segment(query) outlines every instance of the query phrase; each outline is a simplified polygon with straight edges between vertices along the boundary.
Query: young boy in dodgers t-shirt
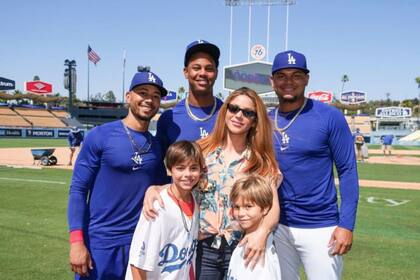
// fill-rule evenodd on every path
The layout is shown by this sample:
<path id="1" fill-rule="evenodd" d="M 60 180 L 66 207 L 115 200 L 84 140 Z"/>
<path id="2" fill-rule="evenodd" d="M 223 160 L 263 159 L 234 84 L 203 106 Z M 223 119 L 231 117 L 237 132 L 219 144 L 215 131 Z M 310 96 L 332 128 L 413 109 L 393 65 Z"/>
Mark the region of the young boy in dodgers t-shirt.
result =
<path id="1" fill-rule="evenodd" d="M 158 217 L 153 221 L 147 221 L 142 214 L 135 231 L 130 250 L 129 267 L 126 274 L 126 280 L 153 279 L 180 279 L 193 280 L 195 273 L 194 266 L 198 232 L 198 208 L 191 192 L 194 187 L 199 183 L 204 166 L 204 160 L 198 145 L 188 141 L 180 141 L 171 145 L 166 154 L 165 160 L 167 168 L 171 173 L 173 182 L 160 193 L 166 208 L 161 208 L 156 200 L 155 207 L 159 213 Z"/>
<path id="2" fill-rule="evenodd" d="M 237 220 L 246 234 L 251 233 L 256 230 L 272 206 L 273 196 L 272 190 L 268 183 L 261 176 L 255 175 L 250 175 L 236 181 L 232 187 L 230 195 L 230 199 L 232 203 L 232 214 L 235 220 Z M 237 246 L 232 254 L 227 275 L 227 280 L 245 280 L 268 279 L 272 280 L 281 279 L 281 275 L 279 262 L 274 245 L 272 233 L 267 239 L 264 262 L 259 261 L 252 270 L 249 266 L 245 266 L 244 257 L 244 253 L 246 245 L 242 246 Z"/>

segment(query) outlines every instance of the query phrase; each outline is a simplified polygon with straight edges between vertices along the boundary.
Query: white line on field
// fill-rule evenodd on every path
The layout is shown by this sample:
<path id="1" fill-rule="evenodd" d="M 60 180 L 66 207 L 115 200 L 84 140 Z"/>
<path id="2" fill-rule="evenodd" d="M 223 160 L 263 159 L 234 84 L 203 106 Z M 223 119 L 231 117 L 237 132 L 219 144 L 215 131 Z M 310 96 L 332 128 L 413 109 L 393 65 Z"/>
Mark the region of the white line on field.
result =
<path id="1" fill-rule="evenodd" d="M 65 182 L 53 181 L 43 180 L 25 179 L 16 178 L 0 177 L 1 180 L 19 181 L 32 182 L 44 183 L 51 184 L 60 184 L 64 185 L 66 184 Z"/>

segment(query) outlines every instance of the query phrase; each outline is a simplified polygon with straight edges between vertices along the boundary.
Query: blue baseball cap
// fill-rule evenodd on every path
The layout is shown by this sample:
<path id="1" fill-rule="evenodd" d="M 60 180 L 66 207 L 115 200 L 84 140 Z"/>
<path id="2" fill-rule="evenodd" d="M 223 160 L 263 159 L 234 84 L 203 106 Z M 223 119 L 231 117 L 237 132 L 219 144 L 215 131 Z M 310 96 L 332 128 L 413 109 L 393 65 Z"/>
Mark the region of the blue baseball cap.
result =
<path id="1" fill-rule="evenodd" d="M 307 68 L 306 57 L 302 54 L 292 50 L 289 50 L 284 52 L 278 53 L 275 57 L 272 68 L 272 74 L 273 74 L 278 71 L 284 69 L 299 69 L 305 72 L 306 74 L 310 72 Z"/>
<path id="2" fill-rule="evenodd" d="M 187 46 L 184 61 L 184 66 L 187 67 L 189 61 L 192 55 L 198 52 L 203 52 L 209 54 L 213 59 L 216 65 L 217 68 L 219 64 L 220 51 L 219 48 L 215 45 L 207 41 L 203 40 L 196 40 L 191 43 Z"/>
<path id="3" fill-rule="evenodd" d="M 167 95 L 167 90 L 163 87 L 163 83 L 161 79 L 155 74 L 152 72 L 149 71 L 145 72 L 138 72 L 133 76 L 132 81 L 130 87 L 130 91 L 134 89 L 136 86 L 143 85 L 153 85 L 157 87 L 160 91 L 161 95 L 161 97 L 163 97 Z"/>

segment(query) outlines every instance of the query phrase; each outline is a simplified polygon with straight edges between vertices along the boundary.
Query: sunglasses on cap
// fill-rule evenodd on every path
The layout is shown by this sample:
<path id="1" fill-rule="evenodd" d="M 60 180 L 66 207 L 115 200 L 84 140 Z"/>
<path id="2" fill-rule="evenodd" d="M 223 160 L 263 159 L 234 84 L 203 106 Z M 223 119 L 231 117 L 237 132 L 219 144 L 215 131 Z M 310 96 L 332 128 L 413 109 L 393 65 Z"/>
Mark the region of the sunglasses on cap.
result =
<path id="1" fill-rule="evenodd" d="M 250 119 L 251 118 L 255 118 L 257 115 L 258 114 L 254 111 L 246 109 L 243 109 L 236 105 L 231 104 L 227 104 L 227 108 L 229 112 L 233 114 L 237 114 L 240 110 L 242 112 L 243 116 Z"/>

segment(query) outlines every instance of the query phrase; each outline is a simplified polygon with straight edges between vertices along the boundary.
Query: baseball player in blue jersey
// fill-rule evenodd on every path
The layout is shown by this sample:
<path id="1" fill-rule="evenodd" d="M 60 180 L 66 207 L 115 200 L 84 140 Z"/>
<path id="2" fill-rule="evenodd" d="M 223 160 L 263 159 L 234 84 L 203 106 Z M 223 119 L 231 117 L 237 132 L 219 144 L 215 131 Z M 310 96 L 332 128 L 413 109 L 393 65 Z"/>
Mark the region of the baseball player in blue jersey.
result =
<path id="1" fill-rule="evenodd" d="M 129 91 L 125 94 L 129 109 L 127 117 L 122 120 L 112 122 L 96 127 L 88 133 L 76 162 L 69 193 L 68 218 L 70 233 L 70 264 L 76 279 L 124 279 L 128 261 L 130 244 L 139 217 L 145 191 L 150 185 L 163 183 L 158 180 L 162 174 L 157 174 L 163 167 L 161 148 L 158 141 L 148 132 L 149 121 L 158 111 L 160 104 L 161 97 L 167 94 L 162 82 L 158 76 L 151 72 L 139 72 L 134 75 Z"/>
<path id="2" fill-rule="evenodd" d="M 304 97 L 304 92 L 309 80 L 305 56 L 295 51 L 286 51 L 278 54 L 273 61 L 271 84 L 279 99 L 279 107 L 268 113 L 274 122 L 275 132 L 274 142 L 277 160 L 284 177 L 283 181 L 278 191 L 281 206 L 280 223 L 275 232 L 275 244 L 279 256 L 282 278 L 287 279 L 299 279 L 299 269 L 302 264 L 309 279 L 340 279 L 343 267 L 342 255 L 346 254 L 351 248 L 357 208 L 359 191 L 357 169 L 352 135 L 343 115 L 337 108 Z M 334 183 L 333 164 L 336 167 L 339 181 L 341 204 L 338 209 L 336 188 Z"/>
<path id="3" fill-rule="evenodd" d="M 208 135 L 212 130 L 217 117 L 218 112 L 223 102 L 213 95 L 213 87 L 217 78 L 220 53 L 219 47 L 204 40 L 198 40 L 188 44 L 184 59 L 184 76 L 188 81 L 189 87 L 188 96 L 177 104 L 173 109 L 165 111 L 158 120 L 156 135 L 160 141 L 165 152 L 170 144 L 180 140 L 186 140 L 195 141 Z"/>
<path id="4" fill-rule="evenodd" d="M 82 131 L 77 127 L 72 127 L 68 135 L 68 140 L 70 151 L 70 156 L 68 165 L 71 166 L 73 157 L 76 150 L 80 146 L 83 141 L 84 137 L 83 131 Z"/>

